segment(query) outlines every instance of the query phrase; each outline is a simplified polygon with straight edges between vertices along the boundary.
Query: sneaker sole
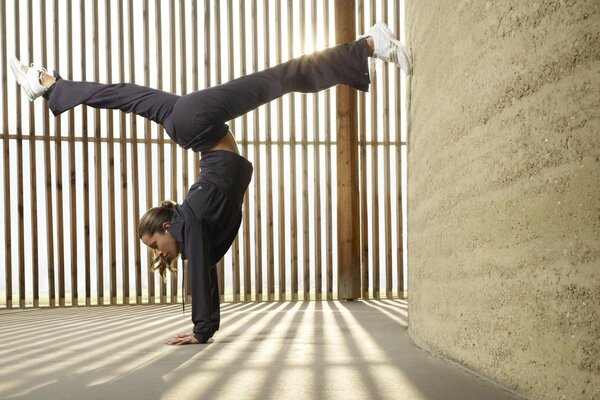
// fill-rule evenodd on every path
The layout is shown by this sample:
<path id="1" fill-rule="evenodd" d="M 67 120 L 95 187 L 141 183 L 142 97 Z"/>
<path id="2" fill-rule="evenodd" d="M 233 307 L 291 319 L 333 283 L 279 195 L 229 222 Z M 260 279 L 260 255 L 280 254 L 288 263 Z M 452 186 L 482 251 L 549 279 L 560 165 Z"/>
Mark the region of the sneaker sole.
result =
<path id="1" fill-rule="evenodd" d="M 412 64 L 410 56 L 408 52 L 408 50 L 401 42 L 397 40 L 393 40 L 394 44 L 395 43 L 402 53 L 408 65 L 406 70 L 404 69 L 402 70 L 406 72 L 406 74 L 411 74 L 412 70 Z M 402 67 L 398 65 L 398 67 L 402 69 Z"/>
<path id="2" fill-rule="evenodd" d="M 31 103 L 33 100 L 33 93 L 27 82 L 27 80 L 22 78 L 21 72 L 19 67 L 16 62 L 14 57 L 9 60 L 9 62 L 12 70 L 16 80 L 18 84 L 22 87 Z"/>
<path id="3" fill-rule="evenodd" d="M 406 74 L 410 74 L 412 71 L 412 67 L 409 54 L 405 46 L 398 40 L 396 38 L 394 34 L 388 26 L 382 21 L 378 21 L 375 25 L 381 28 L 388 40 L 392 41 L 401 51 L 403 55 L 407 61 L 408 65 L 408 70 L 403 69 L 400 65 L 396 63 L 397 68 L 402 69 Z"/>

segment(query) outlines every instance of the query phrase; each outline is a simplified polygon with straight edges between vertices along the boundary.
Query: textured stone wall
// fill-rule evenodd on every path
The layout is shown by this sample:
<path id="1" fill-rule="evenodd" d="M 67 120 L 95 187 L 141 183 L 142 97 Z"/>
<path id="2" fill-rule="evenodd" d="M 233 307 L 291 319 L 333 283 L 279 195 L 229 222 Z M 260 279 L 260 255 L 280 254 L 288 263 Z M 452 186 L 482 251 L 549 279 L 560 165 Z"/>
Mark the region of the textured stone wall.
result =
<path id="1" fill-rule="evenodd" d="M 414 73 L 409 82 L 408 200 L 409 331 L 416 342 L 535 399 L 600 399 L 600 0 L 530 1 L 500 1 L 430 0 L 406 2 L 407 41 L 413 57 Z"/>

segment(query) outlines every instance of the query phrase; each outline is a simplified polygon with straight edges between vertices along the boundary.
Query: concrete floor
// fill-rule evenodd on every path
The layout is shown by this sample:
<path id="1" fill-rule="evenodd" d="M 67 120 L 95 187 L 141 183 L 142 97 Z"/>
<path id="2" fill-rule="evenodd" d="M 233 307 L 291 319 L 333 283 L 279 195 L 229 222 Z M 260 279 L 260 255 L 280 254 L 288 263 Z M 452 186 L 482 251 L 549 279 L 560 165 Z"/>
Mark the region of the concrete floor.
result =
<path id="1" fill-rule="evenodd" d="M 191 329 L 189 306 L 182 315 L 181 305 L 145 305 L 13 310 L 0 310 L 0 399 L 11 399 L 327 399 L 512 399 L 516 397 L 502 389 L 416 347 L 407 334 L 407 304 L 400 300 L 347 302 L 246 303 L 222 305 L 222 323 L 214 341 L 206 345 L 169 346 L 162 343 L 174 334 Z"/>

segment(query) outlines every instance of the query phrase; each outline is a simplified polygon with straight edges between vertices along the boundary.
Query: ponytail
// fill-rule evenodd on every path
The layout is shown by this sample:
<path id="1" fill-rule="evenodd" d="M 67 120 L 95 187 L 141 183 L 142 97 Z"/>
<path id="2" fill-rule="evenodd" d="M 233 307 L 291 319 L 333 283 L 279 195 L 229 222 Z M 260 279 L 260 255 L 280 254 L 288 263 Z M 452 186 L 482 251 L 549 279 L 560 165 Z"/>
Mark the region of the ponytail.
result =
<path id="1" fill-rule="evenodd" d="M 140 239 L 146 234 L 153 235 L 158 232 L 163 233 L 164 231 L 163 224 L 171 220 L 174 214 L 177 203 L 170 200 L 165 200 L 161 202 L 160 206 L 152 208 L 145 213 L 139 221 L 138 230 L 138 235 Z M 169 269 L 172 274 L 177 274 L 177 267 L 175 261 L 163 256 L 157 256 L 150 264 L 150 269 L 154 271 L 158 270 L 162 278 L 163 282 L 166 282 L 166 270 Z"/>

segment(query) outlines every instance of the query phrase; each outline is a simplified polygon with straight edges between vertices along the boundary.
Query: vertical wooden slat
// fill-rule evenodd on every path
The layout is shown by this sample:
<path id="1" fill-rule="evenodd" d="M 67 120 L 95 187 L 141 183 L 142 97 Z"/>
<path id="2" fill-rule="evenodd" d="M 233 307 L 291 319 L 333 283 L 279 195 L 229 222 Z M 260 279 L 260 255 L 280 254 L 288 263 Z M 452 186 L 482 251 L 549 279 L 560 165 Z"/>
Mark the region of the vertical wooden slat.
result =
<path id="1" fill-rule="evenodd" d="M 373 297 L 378 299 L 380 296 L 380 271 L 379 267 L 380 263 L 379 256 L 379 206 L 378 184 L 379 180 L 378 175 L 378 157 L 377 134 L 378 130 L 377 123 L 377 106 L 376 101 L 378 93 L 377 77 L 374 68 L 371 79 L 371 173 L 371 190 L 372 230 L 372 246 L 373 250 L 372 277 Z M 376 2 L 372 0 L 371 5 L 370 21 L 372 26 L 376 20 Z"/>
<path id="2" fill-rule="evenodd" d="M 263 266 L 262 259 L 261 206 L 261 163 L 259 137 L 259 120 L 260 116 L 257 109 L 253 113 L 254 167 L 254 174 L 253 178 L 254 182 L 254 229 L 255 271 L 255 301 L 262 301 L 263 284 L 262 273 Z M 258 23 L 257 18 L 257 0 L 252 0 L 251 4 L 252 26 L 252 72 L 258 71 L 258 40 L 257 27 Z"/>
<path id="3" fill-rule="evenodd" d="M 121 272 L 122 276 L 122 288 L 123 304 L 129 304 L 130 300 L 129 285 L 129 228 L 128 207 L 127 203 L 128 199 L 128 179 L 127 156 L 127 134 L 126 115 L 123 111 L 119 113 L 120 125 L 120 158 L 121 212 L 121 219 L 120 224 L 121 228 L 122 262 Z M 118 5 L 118 21 L 119 51 L 119 82 L 124 82 L 125 68 L 124 43 L 124 28 L 123 5 L 123 0 L 119 0 Z M 134 141 L 132 147 L 137 145 Z"/>
<path id="4" fill-rule="evenodd" d="M 52 191 L 51 172 L 49 111 L 48 104 L 44 102 L 43 111 L 44 149 L 45 193 L 46 205 L 46 225 L 47 255 L 48 264 L 47 267 L 49 295 L 49 306 L 54 308 L 56 295 L 55 290 L 54 254 L 53 213 L 52 215 L 53 206 Z M 40 41 L 43 45 L 41 50 L 42 58 L 42 65 L 47 65 L 47 40 L 50 36 L 47 31 L 46 14 L 45 16 L 46 6 L 46 0 L 41 0 L 41 8 L 44 12 L 40 13 Z M 10 241 L 7 239 L 7 252 L 10 252 Z"/>
<path id="5" fill-rule="evenodd" d="M 221 72 L 221 68 L 218 67 L 222 63 L 221 52 L 221 29 L 222 27 L 220 13 L 220 8 L 221 2 L 216 0 L 214 4 L 215 10 L 215 43 L 217 44 L 215 47 L 215 59 L 217 60 L 216 77 L 216 85 L 220 84 L 222 81 Z M 221 258 L 217 264 L 218 280 L 218 284 L 221 303 L 224 299 L 224 258 Z"/>
<path id="6" fill-rule="evenodd" d="M 285 301 L 286 293 L 286 262 L 285 207 L 285 189 L 284 182 L 288 175 L 284 173 L 284 168 L 283 121 L 283 103 L 282 99 L 277 99 L 277 134 L 278 146 L 278 183 L 279 187 L 278 194 L 279 203 L 278 207 L 279 241 L 279 292 L 278 301 Z M 276 15 L 275 19 L 276 29 L 276 63 L 281 65 L 282 59 L 282 33 L 281 2 L 276 0 Z"/>
<path id="7" fill-rule="evenodd" d="M 23 160 L 22 121 L 21 96 L 21 88 L 16 85 L 16 141 L 17 149 L 16 153 L 17 185 L 17 196 L 18 238 L 19 243 L 18 254 L 18 287 L 19 307 L 23 308 L 25 305 L 25 289 L 24 234 L 24 224 L 23 185 Z M 19 7 L 20 1 L 16 0 L 14 6 L 14 10 L 15 16 L 14 20 L 15 32 L 15 51 L 17 58 L 20 58 L 20 9 Z"/>
<path id="8" fill-rule="evenodd" d="M 132 209 L 134 230 L 133 243 L 134 251 L 136 304 L 142 303 L 142 289 L 141 256 L 140 241 L 137 235 L 139 223 L 140 215 L 139 191 L 136 189 L 139 187 L 138 158 L 138 149 L 137 120 L 136 115 L 130 113 L 130 135 L 132 140 L 131 153 L 131 158 L 133 210 Z M 136 57 L 134 47 L 134 37 L 135 33 L 134 26 L 134 17 L 133 0 L 128 0 L 128 25 L 129 31 L 128 35 L 129 41 L 129 79 L 132 83 L 136 81 L 135 74 L 135 63 Z M 143 8 L 143 21 L 147 22 L 148 18 L 147 11 L 147 1 L 144 1 Z M 146 40 L 147 31 L 144 31 L 144 51 L 148 50 Z"/>
<path id="9" fill-rule="evenodd" d="M 272 156 L 272 152 L 273 146 L 271 142 L 272 138 L 271 126 L 271 104 L 265 105 L 265 127 L 266 143 L 265 147 L 266 151 L 267 179 L 266 185 L 267 193 L 267 287 L 267 301 L 273 301 L 275 292 L 274 285 L 274 271 L 273 226 L 273 184 L 272 173 L 273 169 Z M 269 21 L 269 5 L 268 1 L 264 1 L 263 14 L 264 38 L 263 46 L 265 57 L 265 68 L 269 68 L 270 64 L 269 59 L 270 38 Z"/>
<path id="10" fill-rule="evenodd" d="M 234 240 L 233 244 L 232 263 L 232 280 L 233 302 L 240 302 L 240 271 L 239 242 L 239 234 Z M 234 52 L 233 29 L 233 5 L 232 0 L 227 0 L 227 17 L 228 39 L 228 53 L 229 73 L 228 80 L 230 81 L 234 79 L 234 58 L 235 60 Z"/>
<path id="11" fill-rule="evenodd" d="M 169 18 L 170 58 L 170 90 L 173 94 L 177 92 L 176 81 L 176 29 L 175 25 L 176 21 L 175 14 L 175 1 L 171 0 L 169 4 Z M 171 199 L 177 200 L 178 196 L 178 187 L 177 182 L 178 178 L 177 167 L 177 163 L 178 145 L 172 141 L 169 141 L 171 152 Z M 177 303 L 177 275 L 169 273 L 170 277 L 171 293 L 171 303 Z M 166 301 L 166 297 L 162 302 Z"/>
<path id="12" fill-rule="evenodd" d="M 63 217 L 62 164 L 62 148 L 61 117 L 54 118 L 54 128 L 56 142 L 55 143 L 55 156 L 56 188 L 56 213 L 57 219 L 61 224 L 65 222 Z M 58 259 L 58 268 L 59 280 L 58 284 L 59 290 L 59 306 L 65 306 L 65 288 L 64 265 L 64 239 L 62 226 L 58 226 L 56 233 L 57 237 Z M 56 70 L 60 71 L 59 49 L 63 47 L 60 45 L 59 28 L 59 5 L 58 0 L 54 0 L 54 5 L 53 21 L 54 29 L 53 35 L 54 45 L 54 60 Z"/>
<path id="13" fill-rule="evenodd" d="M 187 50 L 186 49 L 186 28 L 185 19 L 186 15 L 185 2 L 184 0 L 180 0 L 179 5 L 179 29 L 180 51 L 181 57 L 180 66 L 181 90 L 180 94 L 183 95 L 187 94 L 186 57 Z M 182 198 L 186 197 L 188 191 L 189 183 L 188 170 L 189 172 L 188 159 L 188 152 L 183 149 L 179 149 L 182 154 L 182 170 L 183 192 Z M 185 290 L 181 295 L 183 300 L 185 295 Z M 175 295 L 175 303 L 177 300 L 177 296 Z M 181 267 L 185 269 L 185 266 Z"/>
<path id="14" fill-rule="evenodd" d="M 244 220 L 244 301 L 252 301 L 252 281 L 250 271 L 250 192 L 248 189 L 244 195 L 244 210 L 243 214 Z M 239 54 L 241 70 L 240 73 L 242 76 L 246 75 L 246 50 L 247 46 L 246 39 L 246 0 L 240 0 L 240 45 L 242 49 Z M 242 128 L 242 155 L 248 159 L 248 119 L 247 115 L 243 115 L 241 124 Z M 253 182 L 256 178 L 256 164 L 252 177 Z"/>
<path id="15" fill-rule="evenodd" d="M 314 136 L 313 140 L 314 144 L 314 180 L 316 183 L 314 187 L 314 206 L 315 212 L 314 221 L 315 263 L 315 296 L 316 300 L 322 300 L 322 287 L 321 236 L 321 197 L 320 146 L 320 136 L 319 121 L 321 117 L 319 111 L 319 99 L 318 95 L 313 95 L 313 130 Z M 317 28 L 318 24 L 317 7 L 317 0 L 312 0 L 311 7 L 311 18 L 312 24 L 311 26 L 313 38 L 313 50 L 316 50 L 318 33 Z"/>
<path id="16" fill-rule="evenodd" d="M 295 94 L 289 94 L 289 114 L 290 118 L 289 122 L 290 136 L 290 187 L 291 199 L 290 203 L 291 221 L 291 293 L 292 301 L 298 301 L 298 265 L 297 242 L 297 216 L 296 193 L 296 151 L 295 128 Z M 288 59 L 293 59 L 293 43 L 294 27 L 293 6 L 292 0 L 288 0 Z"/>
<path id="17" fill-rule="evenodd" d="M 358 195 L 358 181 L 356 171 L 358 166 L 356 112 L 356 90 L 344 85 L 337 87 L 337 160 L 338 236 L 338 299 L 354 299 L 360 296 L 360 271 L 359 222 L 355 217 L 359 212 Z M 335 16 L 336 38 L 337 42 L 348 42 L 355 39 L 355 1 L 349 1 L 335 0 Z"/>
<path id="18" fill-rule="evenodd" d="M 390 186 L 390 123 L 389 108 L 390 100 L 388 80 L 388 74 L 389 64 L 384 62 L 382 75 L 383 101 L 383 126 L 384 142 L 383 146 L 384 156 L 384 224 L 385 246 L 385 269 L 386 297 L 390 299 L 393 295 L 392 290 L 392 254 L 391 231 L 391 209 Z M 383 15 L 382 20 L 388 21 L 388 12 L 387 1 L 383 1 Z"/>
<path id="19" fill-rule="evenodd" d="M 102 180 L 101 140 L 100 136 L 101 128 L 101 118 L 99 109 L 95 109 L 94 128 L 94 135 L 95 165 L 96 169 L 95 174 L 96 196 L 95 208 L 96 238 L 96 258 L 97 280 L 97 294 L 98 298 L 97 303 L 100 305 L 104 304 L 103 250 L 104 246 L 103 240 L 102 211 L 103 210 L 101 193 L 103 193 Z M 99 53 L 98 20 L 98 0 L 94 0 L 93 17 L 93 37 L 94 59 L 94 76 L 93 81 L 99 82 Z"/>
<path id="20" fill-rule="evenodd" d="M 243 223 L 244 245 L 244 301 L 251 301 L 251 282 L 250 259 L 250 219 L 249 196 L 249 190 L 247 190 L 244 197 Z M 241 50 L 239 55 L 241 68 L 241 76 L 246 75 L 246 60 L 245 21 L 245 0 L 240 0 L 240 46 Z M 242 117 L 242 156 L 248 158 L 248 146 L 247 135 L 248 125 L 247 114 Z M 257 173 L 256 166 L 254 164 L 253 181 L 255 181 Z"/>
<path id="21" fill-rule="evenodd" d="M 301 94 L 301 130 L 302 134 L 301 138 L 302 180 L 302 202 L 303 234 L 303 298 L 305 301 L 310 299 L 310 254 L 308 206 L 308 166 L 307 149 L 308 145 L 307 134 L 307 94 Z M 306 47 L 305 6 L 304 2 L 300 3 L 300 37 L 303 44 L 301 50 L 302 54 L 306 53 Z"/>
<path id="22" fill-rule="evenodd" d="M 75 115 L 72 109 L 68 112 L 68 156 L 69 183 L 69 191 L 70 197 L 68 206 L 70 211 L 70 239 L 71 269 L 71 302 L 73 306 L 78 306 L 78 247 L 77 236 L 78 238 L 77 225 L 76 180 L 75 149 Z M 68 79 L 73 80 L 73 38 L 72 9 L 73 5 L 71 0 L 67 1 L 67 47 Z"/>
<path id="23" fill-rule="evenodd" d="M 198 13 L 197 0 L 193 0 L 191 14 L 192 12 L 192 53 L 193 57 L 192 64 L 192 83 L 193 91 L 197 91 L 199 87 L 198 76 L 199 76 L 198 65 L 198 19 L 197 15 Z M 184 281 L 185 292 L 181 295 L 185 297 L 185 301 L 189 303 L 191 300 L 191 291 L 189 277 L 189 265 L 186 260 L 183 265 L 184 271 Z M 194 181 L 197 181 L 199 177 L 199 161 L 198 153 L 194 151 L 193 156 Z"/>
<path id="24" fill-rule="evenodd" d="M 115 188 L 114 183 L 115 179 L 114 162 L 114 117 L 113 110 L 107 108 L 106 113 L 108 171 L 107 180 L 108 196 L 107 213 L 109 217 L 109 244 L 110 304 L 112 305 L 116 304 L 116 267 L 115 212 Z M 111 1 L 107 1 L 105 5 L 105 65 L 106 69 L 107 83 L 112 83 L 112 55 L 111 50 L 112 46 Z"/>
<path id="25" fill-rule="evenodd" d="M 333 168 L 331 160 L 332 145 L 331 134 L 332 136 L 331 121 L 331 96 L 332 90 L 330 89 L 325 92 L 325 129 L 327 145 L 326 146 L 325 162 L 326 168 L 325 179 L 326 195 L 325 199 L 326 205 L 326 246 L 327 250 L 326 261 L 326 282 L 327 300 L 333 300 L 333 264 L 332 237 L 333 233 L 332 210 L 332 180 Z M 329 1 L 323 1 L 324 36 L 327 40 L 327 45 L 329 45 L 329 39 L 330 35 L 329 28 L 330 24 L 329 11 Z"/>
<path id="26" fill-rule="evenodd" d="M 0 4 L 1 10 L 0 16 L 1 44 L 2 48 L 1 52 L 2 60 L 5 64 L 2 70 L 2 115 L 3 125 L 2 129 L 3 137 L 3 167 L 4 189 L 4 221 L 10 221 L 11 213 L 10 190 L 10 162 L 8 120 L 8 105 L 7 80 L 6 45 L 6 5 L 3 0 Z M 6 302 L 7 308 L 12 308 L 12 272 L 11 259 L 12 255 L 11 232 L 10 233 L 11 224 L 5 222 L 4 226 L 5 250 L 5 280 Z"/>
<path id="27" fill-rule="evenodd" d="M 33 296 L 33 307 L 39 307 L 39 260 L 38 237 L 38 230 L 36 229 L 38 225 L 37 204 L 37 179 L 36 146 L 36 141 L 33 137 L 36 131 L 35 116 L 35 109 L 32 101 L 29 105 L 29 133 L 30 137 L 29 142 L 30 178 L 30 191 L 31 221 L 31 228 L 32 262 Z M 28 25 L 29 29 L 28 40 L 28 59 L 33 61 L 33 23 L 32 0 L 28 0 Z"/>
<path id="28" fill-rule="evenodd" d="M 157 83 L 158 89 L 163 90 L 162 69 L 162 35 L 161 0 L 156 0 L 155 2 L 155 14 L 156 40 L 157 50 L 156 48 Z M 163 126 L 159 124 L 158 129 L 158 181 L 159 203 L 165 199 L 164 164 L 164 142 L 165 144 Z M 160 303 L 166 303 L 166 283 L 160 278 Z"/>
<path id="29" fill-rule="evenodd" d="M 199 59 L 197 48 L 198 50 L 198 18 L 199 10 L 197 6 L 197 0 L 192 1 L 194 11 L 192 15 L 193 35 L 193 46 L 194 62 L 193 64 L 196 72 L 194 74 L 194 90 L 199 90 L 199 84 L 198 80 L 199 74 Z M 194 163 L 194 170 L 195 172 L 194 181 L 198 180 L 200 173 L 199 165 L 200 155 L 197 151 L 193 153 Z M 191 293 L 190 298 L 191 300 Z"/>
<path id="30" fill-rule="evenodd" d="M 402 147 L 401 140 L 401 115 L 400 82 L 401 72 L 397 68 L 396 73 L 395 98 L 396 109 L 395 114 L 397 123 L 395 135 L 396 147 L 396 230 L 397 243 L 396 245 L 397 261 L 397 287 L 398 297 L 404 298 L 404 283 L 403 260 L 403 225 L 402 188 L 401 184 L 402 180 L 402 174 L 401 151 Z M 395 24 L 395 32 L 399 40 L 400 38 L 401 27 L 400 20 L 400 6 L 395 2 L 393 2 L 394 6 Z"/>
<path id="31" fill-rule="evenodd" d="M 366 152 L 367 148 L 366 141 L 366 96 L 364 92 L 358 93 L 359 107 L 360 157 L 360 187 L 361 209 L 361 255 L 362 299 L 369 299 L 369 260 L 368 219 L 367 194 L 368 190 L 367 185 L 367 161 Z M 364 0 L 359 0 L 358 13 L 359 28 L 361 32 L 365 32 Z"/>
<path id="32" fill-rule="evenodd" d="M 146 119 L 144 125 L 145 174 L 146 180 L 146 211 L 152 207 L 152 202 L 153 186 L 151 176 L 154 163 L 152 159 L 151 130 L 150 120 Z M 144 9 L 143 13 L 144 17 L 143 21 L 144 25 L 144 85 L 149 86 L 150 77 L 149 60 L 149 0 L 144 0 Z M 155 286 L 154 275 L 149 267 L 149 262 L 144 269 L 147 275 L 148 289 L 148 300 L 149 304 L 154 304 L 155 300 Z M 150 261 L 153 253 L 149 248 L 146 248 L 147 257 Z"/>
<path id="33" fill-rule="evenodd" d="M 82 153 L 83 165 L 81 166 L 83 177 L 83 202 L 84 224 L 84 248 L 85 287 L 85 306 L 91 305 L 91 282 L 90 259 L 90 213 L 89 190 L 89 153 L 88 130 L 88 106 L 82 105 Z M 82 80 L 86 81 L 86 33 L 85 8 L 86 0 L 80 0 L 80 9 L 81 17 L 80 22 L 81 36 L 80 45 Z"/>

